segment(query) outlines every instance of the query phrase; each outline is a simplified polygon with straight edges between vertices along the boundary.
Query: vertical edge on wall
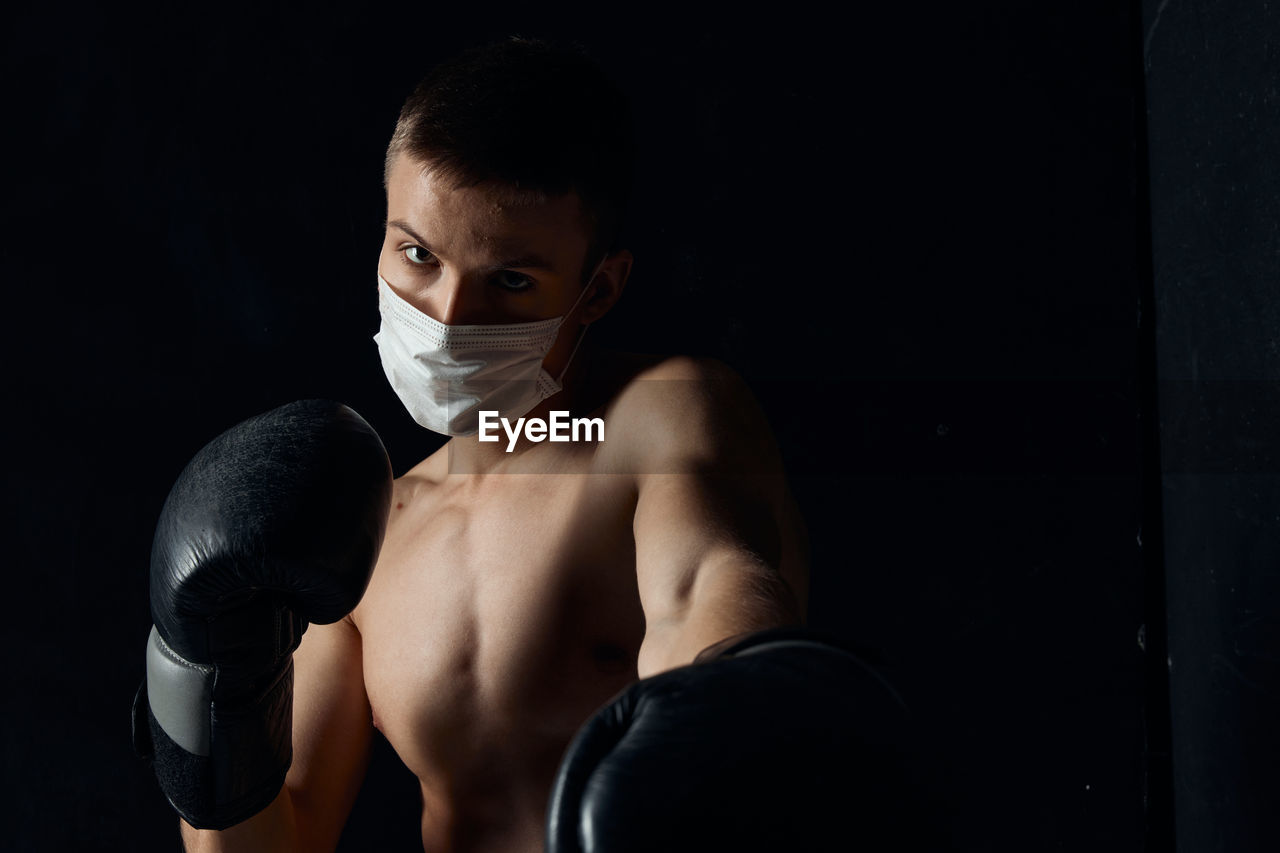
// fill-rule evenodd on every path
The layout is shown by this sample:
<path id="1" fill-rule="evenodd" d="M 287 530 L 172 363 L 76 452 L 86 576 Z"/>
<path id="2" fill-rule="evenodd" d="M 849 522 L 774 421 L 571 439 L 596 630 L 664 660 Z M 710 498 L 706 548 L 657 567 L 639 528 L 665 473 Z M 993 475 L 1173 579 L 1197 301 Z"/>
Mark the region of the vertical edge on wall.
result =
<path id="1" fill-rule="evenodd" d="M 1143 640 L 1145 653 L 1144 726 L 1144 789 L 1145 851 L 1170 851 L 1175 850 L 1171 748 L 1171 726 L 1162 498 L 1157 356 L 1155 331 L 1156 315 L 1148 146 L 1145 53 L 1145 35 L 1158 0 L 1131 0 L 1131 52 L 1134 81 L 1133 131 L 1138 278 L 1137 331 L 1136 347 L 1139 409 L 1137 423 L 1140 458 L 1140 528 L 1138 538 L 1144 582 L 1144 615 Z"/>

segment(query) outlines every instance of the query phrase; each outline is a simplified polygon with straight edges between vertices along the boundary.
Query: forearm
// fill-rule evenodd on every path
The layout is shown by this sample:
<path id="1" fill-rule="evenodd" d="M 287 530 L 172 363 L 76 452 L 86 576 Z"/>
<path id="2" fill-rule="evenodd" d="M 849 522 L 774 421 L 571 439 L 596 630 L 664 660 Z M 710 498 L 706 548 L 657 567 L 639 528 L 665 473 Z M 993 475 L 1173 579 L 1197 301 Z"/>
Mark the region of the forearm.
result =
<path id="1" fill-rule="evenodd" d="M 287 787 L 283 787 L 273 802 L 264 810 L 242 822 L 224 830 L 197 830 L 180 819 L 181 835 L 186 853 L 220 853 L 234 851 L 248 853 L 299 853 L 310 848 L 304 846 L 298 830 L 298 816 Z"/>

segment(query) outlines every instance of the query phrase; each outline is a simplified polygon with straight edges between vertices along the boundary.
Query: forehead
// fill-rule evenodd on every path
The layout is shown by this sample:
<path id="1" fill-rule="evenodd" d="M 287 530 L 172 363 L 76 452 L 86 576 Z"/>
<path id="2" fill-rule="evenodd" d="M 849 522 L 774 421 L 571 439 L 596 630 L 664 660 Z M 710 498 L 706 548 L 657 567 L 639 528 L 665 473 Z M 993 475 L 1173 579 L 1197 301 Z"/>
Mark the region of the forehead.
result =
<path id="1" fill-rule="evenodd" d="M 535 251 L 575 264 L 581 261 L 588 247 L 588 235 L 579 198 L 575 193 L 548 197 L 488 184 L 470 187 L 459 187 L 426 164 L 407 156 L 397 156 L 389 172 L 387 186 L 388 219 L 409 223 L 415 232 L 442 254 L 455 253 Z"/>

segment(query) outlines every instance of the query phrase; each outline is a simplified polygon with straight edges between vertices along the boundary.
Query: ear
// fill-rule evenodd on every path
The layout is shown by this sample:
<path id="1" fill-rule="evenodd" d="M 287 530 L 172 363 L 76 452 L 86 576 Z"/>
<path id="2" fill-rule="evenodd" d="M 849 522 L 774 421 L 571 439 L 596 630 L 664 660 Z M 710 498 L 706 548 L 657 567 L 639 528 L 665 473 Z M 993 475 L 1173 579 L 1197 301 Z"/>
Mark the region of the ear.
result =
<path id="1" fill-rule="evenodd" d="M 633 262 L 633 257 L 629 250 L 621 250 L 608 256 L 604 261 L 600 269 L 586 287 L 595 289 L 593 294 L 589 295 L 581 316 L 581 323 L 586 324 L 594 322 L 606 314 L 620 298 L 630 274 Z"/>

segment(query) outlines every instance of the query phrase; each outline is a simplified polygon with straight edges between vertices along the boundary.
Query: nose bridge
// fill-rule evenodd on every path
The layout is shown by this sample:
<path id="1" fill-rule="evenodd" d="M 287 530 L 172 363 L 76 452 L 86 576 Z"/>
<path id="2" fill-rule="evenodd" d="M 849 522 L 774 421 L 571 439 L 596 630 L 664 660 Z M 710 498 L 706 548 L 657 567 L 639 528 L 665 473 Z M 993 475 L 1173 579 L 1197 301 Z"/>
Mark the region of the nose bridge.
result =
<path id="1" fill-rule="evenodd" d="M 481 301 L 483 290 L 478 276 L 470 274 L 461 274 L 454 270 L 446 270 L 428 291 L 429 312 L 440 322 L 449 325 L 467 325 L 475 323 L 483 308 Z"/>

